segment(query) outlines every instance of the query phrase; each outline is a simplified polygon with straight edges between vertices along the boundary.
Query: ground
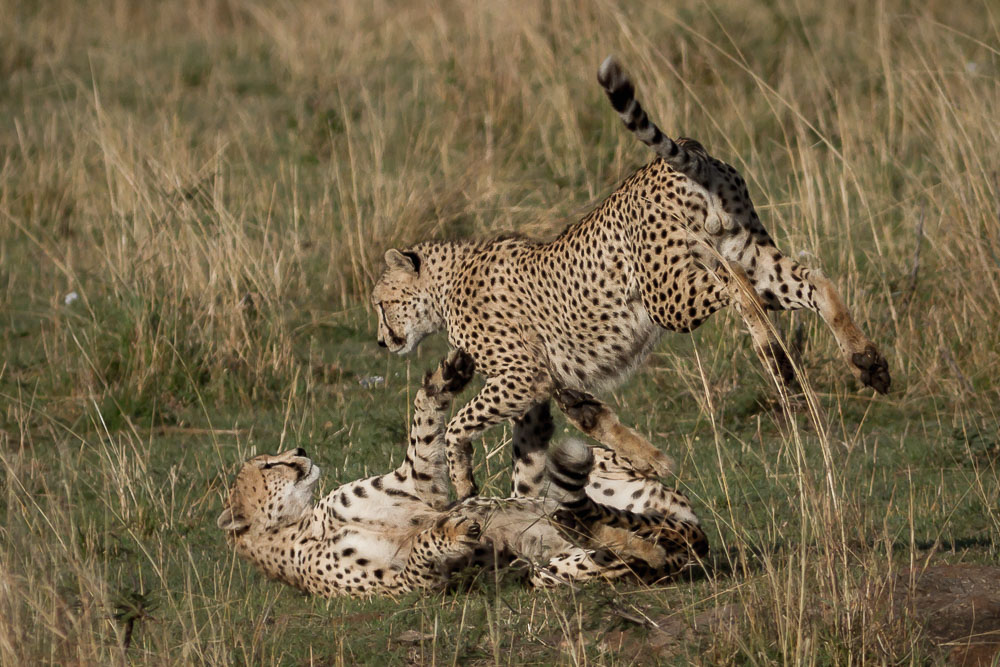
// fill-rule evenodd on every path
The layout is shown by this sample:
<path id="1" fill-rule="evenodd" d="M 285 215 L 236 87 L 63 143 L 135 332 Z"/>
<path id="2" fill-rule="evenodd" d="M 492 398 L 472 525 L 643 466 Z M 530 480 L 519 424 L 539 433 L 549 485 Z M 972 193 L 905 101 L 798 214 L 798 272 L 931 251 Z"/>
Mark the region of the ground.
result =
<path id="1" fill-rule="evenodd" d="M 995 598 L 962 600 L 963 566 L 995 565 L 1000 555 L 1000 341 L 995 334 L 1000 300 L 999 155 L 997 17 L 990 8 L 894 2 L 832 8 L 819 1 L 684 8 L 564 3 L 359 5 L 120 2 L 105 8 L 56 1 L 7 8 L 0 26 L 0 596 L 0 661 L 14 663 L 212 662 L 318 664 L 407 662 L 681 664 L 963 660 L 981 648 L 961 652 L 923 612 L 939 606 L 994 610 Z M 443 339 L 429 339 L 412 359 L 391 358 L 375 344 L 375 317 L 364 304 L 385 249 L 422 240 L 518 231 L 549 239 L 650 157 L 610 111 L 595 78 L 597 64 L 612 51 L 625 63 L 663 131 L 695 137 L 745 175 L 761 216 L 782 249 L 833 276 L 860 324 L 889 358 L 894 391 L 876 398 L 841 371 L 829 332 L 810 314 L 778 319 L 814 393 L 786 411 L 761 371 L 735 313 L 720 313 L 693 336 L 667 336 L 645 367 L 607 398 L 620 415 L 670 452 L 715 550 L 707 564 L 688 579 L 656 590 L 590 585 L 575 591 L 526 592 L 511 579 L 473 579 L 466 590 L 369 602 L 309 599 L 264 579 L 230 552 L 214 522 L 237 464 L 253 453 L 304 446 L 326 472 L 321 488 L 388 468 L 403 455 L 408 407 L 422 375 L 446 351 Z M 496 428 L 477 455 L 478 475 L 488 493 L 506 491 L 509 446 Z M 926 566 L 944 585 L 915 584 L 916 606 L 899 603 L 898 584 Z"/>

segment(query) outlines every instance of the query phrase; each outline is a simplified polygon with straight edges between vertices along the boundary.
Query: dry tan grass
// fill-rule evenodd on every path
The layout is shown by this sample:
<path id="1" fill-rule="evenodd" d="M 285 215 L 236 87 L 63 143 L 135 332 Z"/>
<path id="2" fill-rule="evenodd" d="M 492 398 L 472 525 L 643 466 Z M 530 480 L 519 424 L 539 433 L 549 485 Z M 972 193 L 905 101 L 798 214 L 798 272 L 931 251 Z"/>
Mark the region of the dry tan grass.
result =
<path id="1" fill-rule="evenodd" d="M 209 525 L 229 466 L 253 448 L 275 449 L 229 415 L 260 413 L 280 440 L 318 438 L 326 419 L 342 418 L 352 450 L 328 454 L 343 475 L 388 456 L 370 412 L 352 403 L 353 379 L 323 395 L 331 364 L 387 376 L 401 412 L 408 396 L 389 375 L 402 367 L 350 338 L 342 344 L 329 331 L 366 331 L 365 299 L 385 248 L 425 239 L 518 231 L 542 238 L 554 235 L 650 156 L 621 126 L 593 80 L 598 62 L 612 51 L 626 64 L 652 117 L 670 134 L 692 136 L 743 171 L 766 224 L 782 247 L 835 278 L 857 319 L 890 359 L 894 393 L 872 402 L 848 383 L 828 333 L 810 315 L 784 319 L 786 335 L 804 326 L 806 373 L 816 394 L 811 419 L 735 429 L 725 415 L 753 363 L 736 317 L 723 315 L 680 354 L 659 354 L 641 386 L 618 396 L 651 433 L 667 431 L 685 461 L 684 479 L 712 479 L 696 488 L 724 555 L 691 591 L 643 592 L 688 612 L 725 601 L 746 610 L 739 633 L 718 633 L 683 657 L 703 662 L 909 662 L 926 658 L 918 629 L 879 607 L 877 589 L 899 569 L 938 553 L 916 545 L 929 534 L 953 541 L 978 516 L 979 558 L 995 558 L 1000 527 L 997 462 L 973 449 L 998 433 L 1000 258 L 1000 12 L 992 4 L 894 1 L 834 5 L 816 0 L 684 5 L 550 2 L 263 3 L 220 0 L 178 3 L 4 2 L 0 7 L 0 154 L 0 365 L 0 459 L 3 463 L 0 540 L 0 661 L 106 664 L 125 662 L 260 662 L 302 657 L 281 641 L 313 615 L 358 613 L 347 602 L 308 611 L 227 559 Z M 485 662 L 518 661 L 510 637 L 531 637 L 567 662 L 627 660 L 592 643 L 593 598 L 539 598 L 485 606 L 480 635 L 465 614 L 474 601 L 434 598 L 420 608 L 420 633 L 448 617 L 479 639 Z M 932 473 L 942 435 L 954 431 L 973 464 Z M 460 644 L 421 644 L 410 653 L 428 661 L 467 658 Z M 671 401 L 688 412 L 691 436 L 642 402 Z M 926 443 L 926 468 L 891 458 L 914 438 Z M 745 503 L 756 493 L 776 505 L 750 522 Z M 339 633 L 329 662 L 360 660 Z M 159 431 L 193 422 L 203 435 L 188 438 Z M 554 630 L 525 630 L 524 619 L 537 613 Z M 284 620 L 260 620 L 280 597 Z M 747 460 L 763 477 L 742 476 Z M 870 456 L 872 467 L 843 464 Z"/>

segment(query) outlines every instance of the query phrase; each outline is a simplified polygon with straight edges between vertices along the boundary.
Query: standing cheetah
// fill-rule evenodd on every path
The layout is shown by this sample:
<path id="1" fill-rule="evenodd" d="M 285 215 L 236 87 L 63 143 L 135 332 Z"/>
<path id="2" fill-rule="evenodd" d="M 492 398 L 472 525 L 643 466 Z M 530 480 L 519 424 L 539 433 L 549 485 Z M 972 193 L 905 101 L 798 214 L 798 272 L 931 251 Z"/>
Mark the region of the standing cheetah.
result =
<path id="1" fill-rule="evenodd" d="M 733 167 L 709 155 L 697 140 L 669 139 L 652 123 L 634 95 L 634 87 L 614 58 L 606 59 L 597 77 L 626 126 L 658 156 L 631 176 L 599 206 L 548 244 L 520 238 L 420 244 L 407 250 L 389 250 L 385 256 L 387 267 L 373 289 L 379 344 L 401 355 L 410 352 L 424 336 L 444 328 L 453 347 L 469 352 L 486 379 L 485 387 L 450 422 L 447 432 L 448 466 L 457 494 L 463 498 L 477 493 L 471 469 L 471 442 L 487 428 L 506 419 L 522 420 L 559 389 L 590 391 L 604 389 L 629 373 L 646 357 L 663 331 L 690 332 L 718 310 L 732 303 L 748 325 L 756 352 L 781 382 L 794 383 L 793 368 L 763 311 L 807 308 L 818 313 L 830 327 L 854 376 L 880 393 L 889 391 L 888 363 L 852 319 L 833 284 L 818 270 L 806 268 L 781 254 L 759 220 L 742 177 Z M 665 457 L 636 436 L 618 449 L 638 464 L 661 471 L 669 465 Z M 603 441 L 625 432 L 605 406 L 595 406 L 590 423 L 592 434 Z M 538 468 L 539 460 L 522 460 L 514 464 Z"/>
<path id="2" fill-rule="evenodd" d="M 454 352 L 424 382 L 417 394 L 409 445 L 403 463 L 393 472 L 341 485 L 314 505 L 312 497 L 320 472 L 301 448 L 274 456 L 260 455 L 243 464 L 216 524 L 227 533 L 239 553 L 272 577 L 309 593 L 326 596 L 390 594 L 443 586 L 455 571 L 470 565 L 501 566 L 517 561 L 531 564 L 531 583 L 537 586 L 635 575 L 647 582 L 671 576 L 708 551 L 708 543 L 685 496 L 630 468 L 611 451 L 590 449 L 580 441 L 564 441 L 550 448 L 545 482 L 530 481 L 532 495 L 497 499 L 474 497 L 448 508 L 448 482 L 444 454 L 445 416 L 453 397 L 471 378 L 473 367 L 469 357 Z M 551 420 L 540 413 L 530 427 L 515 432 L 520 447 L 545 452 L 553 430 Z M 578 402 L 587 411 L 586 398 Z"/>

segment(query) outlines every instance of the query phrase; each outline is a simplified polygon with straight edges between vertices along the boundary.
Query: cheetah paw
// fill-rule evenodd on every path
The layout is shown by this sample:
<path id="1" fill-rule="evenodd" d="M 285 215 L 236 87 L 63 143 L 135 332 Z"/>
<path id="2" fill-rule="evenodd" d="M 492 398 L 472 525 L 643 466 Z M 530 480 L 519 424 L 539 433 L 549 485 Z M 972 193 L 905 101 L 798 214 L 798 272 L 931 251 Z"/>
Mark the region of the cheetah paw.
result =
<path id="1" fill-rule="evenodd" d="M 888 369 L 887 361 L 872 344 L 868 344 L 863 351 L 852 355 L 851 362 L 858 369 L 856 373 L 862 383 L 875 389 L 878 393 L 886 394 L 890 388 L 891 380 Z"/>
<path id="2" fill-rule="evenodd" d="M 635 557 L 644 562 L 651 568 L 655 570 L 660 570 L 666 567 L 667 561 L 667 552 L 662 546 L 647 543 L 638 548 L 630 545 L 631 548 L 627 549 L 626 553 Z"/>
<path id="3" fill-rule="evenodd" d="M 462 350 L 453 350 L 441 363 L 441 372 L 444 383 L 443 391 L 454 394 L 462 390 L 472 378 L 475 370 L 475 363 L 472 357 Z"/>
<path id="4" fill-rule="evenodd" d="M 452 396 L 462 390 L 471 379 L 475 369 L 475 365 L 471 356 L 461 350 L 455 350 L 439 363 L 438 367 L 432 371 L 428 371 L 424 378 L 422 388 L 425 395 L 428 399 L 433 399 L 433 404 L 440 408 L 446 407 Z"/>
<path id="5" fill-rule="evenodd" d="M 600 419 L 605 410 L 604 406 L 592 396 L 586 393 L 571 389 L 562 389 L 556 393 L 555 398 L 560 408 L 569 419 L 585 432 L 590 432 L 597 426 Z"/>
<path id="6" fill-rule="evenodd" d="M 482 526 L 479 522 L 460 515 L 448 515 L 439 520 L 439 527 L 446 538 L 452 541 L 461 543 L 467 545 L 474 545 L 478 543 L 479 539 L 482 535 Z"/>
<path id="7" fill-rule="evenodd" d="M 777 342 L 771 342 L 763 355 L 770 360 L 772 369 L 776 376 L 781 382 L 784 387 L 793 390 L 800 389 L 793 365 L 783 346 Z"/>

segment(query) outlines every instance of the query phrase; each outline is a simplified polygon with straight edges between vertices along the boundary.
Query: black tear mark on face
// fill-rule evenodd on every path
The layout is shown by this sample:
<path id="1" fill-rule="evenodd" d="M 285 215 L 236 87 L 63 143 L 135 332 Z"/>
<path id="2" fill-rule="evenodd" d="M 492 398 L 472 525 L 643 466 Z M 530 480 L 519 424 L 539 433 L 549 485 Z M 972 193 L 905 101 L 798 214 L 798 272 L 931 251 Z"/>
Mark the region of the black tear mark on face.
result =
<path id="1" fill-rule="evenodd" d="M 406 339 L 398 335 L 389 324 L 387 316 L 386 316 L 383 304 L 379 303 L 377 306 L 379 316 L 383 325 L 394 348 L 399 348 L 406 344 Z"/>

